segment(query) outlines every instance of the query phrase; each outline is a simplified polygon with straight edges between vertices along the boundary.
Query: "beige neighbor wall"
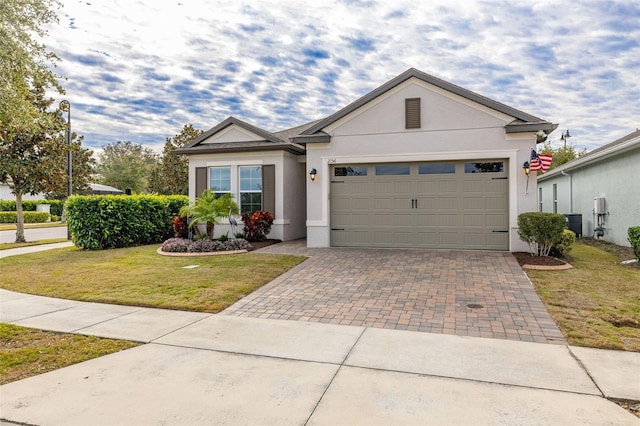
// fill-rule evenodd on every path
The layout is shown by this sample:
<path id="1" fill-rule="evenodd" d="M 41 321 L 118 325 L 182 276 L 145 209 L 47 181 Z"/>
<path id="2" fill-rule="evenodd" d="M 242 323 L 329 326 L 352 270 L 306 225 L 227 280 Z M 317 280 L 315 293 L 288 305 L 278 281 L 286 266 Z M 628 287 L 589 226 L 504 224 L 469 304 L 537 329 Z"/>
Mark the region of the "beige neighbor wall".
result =
<path id="1" fill-rule="evenodd" d="M 338 164 L 458 160 L 507 159 L 509 167 L 509 203 L 510 251 L 523 251 L 528 248 L 517 236 L 517 214 L 536 210 L 536 183 L 533 175 L 529 181 L 529 191 L 525 193 L 527 179 L 522 170 L 523 163 L 529 160 L 531 147 L 535 144 L 535 132 L 507 135 L 504 128 L 513 118 L 417 79 L 410 79 L 324 129 L 331 137 L 331 143 L 316 143 L 307 145 L 307 172 L 314 167 L 318 170 L 318 176 L 315 182 L 309 182 L 307 189 L 307 244 L 311 247 L 328 247 L 330 243 L 329 203 L 330 165 Z M 404 120 L 404 99 L 421 97 L 421 128 L 406 130 Z"/>
<path id="2" fill-rule="evenodd" d="M 231 174 L 232 192 L 236 201 L 239 195 L 238 178 L 238 166 L 245 165 L 275 165 L 276 181 L 274 222 L 268 238 L 287 240 L 305 237 L 305 225 L 304 176 L 300 176 L 300 166 L 297 156 L 281 151 L 261 152 L 190 155 L 189 160 L 189 197 L 192 202 L 195 198 L 195 171 L 196 167 L 231 166 Z M 216 225 L 215 232 L 216 237 L 226 233 L 231 229 L 227 220 L 223 219 L 221 225 Z M 242 224 L 238 217 L 239 225 L 236 232 L 242 231 Z M 287 186 L 287 192 L 284 191 L 285 181 Z M 299 180 L 302 184 L 296 184 Z"/>

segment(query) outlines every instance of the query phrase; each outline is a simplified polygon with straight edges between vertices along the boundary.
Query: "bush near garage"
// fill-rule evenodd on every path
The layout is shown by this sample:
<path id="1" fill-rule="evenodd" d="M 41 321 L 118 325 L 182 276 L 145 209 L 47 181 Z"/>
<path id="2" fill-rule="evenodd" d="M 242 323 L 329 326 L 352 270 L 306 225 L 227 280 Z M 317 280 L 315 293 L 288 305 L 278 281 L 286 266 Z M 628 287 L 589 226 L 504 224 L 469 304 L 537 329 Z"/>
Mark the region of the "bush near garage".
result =
<path id="1" fill-rule="evenodd" d="M 51 218 L 51 214 L 46 212 L 24 211 L 24 223 L 45 223 Z M 0 211 L 0 223 L 17 223 L 17 212 L 13 211 Z"/>
<path id="2" fill-rule="evenodd" d="M 628 230 L 628 239 L 631 244 L 631 246 L 637 259 L 640 260 L 640 225 L 635 227 L 630 227 Z"/>
<path id="3" fill-rule="evenodd" d="M 574 232 L 570 230 L 566 229 L 562 231 L 561 238 L 559 242 L 553 245 L 550 251 L 549 255 L 556 257 L 565 257 L 568 253 L 573 245 L 576 241 L 576 236 Z"/>
<path id="4" fill-rule="evenodd" d="M 182 206 L 188 204 L 188 196 L 136 195 L 132 196 L 122 195 L 90 196 L 71 196 L 67 201 L 67 219 L 72 238 L 76 246 L 84 249 L 95 250 L 136 246 L 156 243 L 160 243 L 173 236 L 172 220 Z"/>
<path id="5" fill-rule="evenodd" d="M 64 204 L 61 200 L 25 200 L 22 202 L 23 206 L 23 211 L 36 211 L 39 204 L 50 204 L 50 211 L 51 215 L 57 216 L 61 216 Z M 0 212 L 5 211 L 16 211 L 16 200 L 0 200 Z"/>
<path id="6" fill-rule="evenodd" d="M 518 234 L 521 239 L 529 245 L 530 253 L 535 256 L 548 256 L 553 246 L 561 242 L 563 233 L 566 226 L 566 220 L 565 216 L 561 214 L 540 212 L 521 213 L 518 217 Z"/>

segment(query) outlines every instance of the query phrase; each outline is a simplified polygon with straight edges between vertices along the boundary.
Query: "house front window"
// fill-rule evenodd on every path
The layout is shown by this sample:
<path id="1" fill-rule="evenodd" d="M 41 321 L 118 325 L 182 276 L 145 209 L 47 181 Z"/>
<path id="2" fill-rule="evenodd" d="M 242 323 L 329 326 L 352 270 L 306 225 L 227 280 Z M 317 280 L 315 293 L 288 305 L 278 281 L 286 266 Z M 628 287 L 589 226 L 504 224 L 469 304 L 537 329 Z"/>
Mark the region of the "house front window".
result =
<path id="1" fill-rule="evenodd" d="M 209 167 L 209 188 L 215 192 L 217 196 L 219 196 L 225 193 L 231 193 L 231 167 Z"/>
<path id="2" fill-rule="evenodd" d="M 239 166 L 239 177 L 240 209 L 241 213 L 257 211 L 262 209 L 262 166 Z"/>

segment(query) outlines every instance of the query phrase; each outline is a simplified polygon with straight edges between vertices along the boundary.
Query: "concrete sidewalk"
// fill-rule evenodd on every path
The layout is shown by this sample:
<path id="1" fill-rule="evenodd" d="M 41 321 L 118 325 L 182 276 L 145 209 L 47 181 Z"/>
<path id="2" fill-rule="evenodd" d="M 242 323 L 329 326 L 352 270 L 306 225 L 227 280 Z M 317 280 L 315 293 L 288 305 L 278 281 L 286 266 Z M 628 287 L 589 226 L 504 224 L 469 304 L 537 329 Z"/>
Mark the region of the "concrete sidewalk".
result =
<path id="1" fill-rule="evenodd" d="M 70 241 L 65 242 L 36 245 L 10 249 L 0 250 L 0 259 L 2 258 L 19 255 L 61 248 L 74 246 L 74 243 Z"/>
<path id="2" fill-rule="evenodd" d="M 640 354 L 525 342 L 292 321 L 250 318 L 88 303 L 34 296 L 0 290 L 0 321 L 30 327 L 147 342 L 141 346 L 0 387 L 0 419 L 29 424 L 275 424 L 279 425 L 388 424 L 595 424 L 638 425 L 640 420 L 604 397 L 640 400 Z"/>

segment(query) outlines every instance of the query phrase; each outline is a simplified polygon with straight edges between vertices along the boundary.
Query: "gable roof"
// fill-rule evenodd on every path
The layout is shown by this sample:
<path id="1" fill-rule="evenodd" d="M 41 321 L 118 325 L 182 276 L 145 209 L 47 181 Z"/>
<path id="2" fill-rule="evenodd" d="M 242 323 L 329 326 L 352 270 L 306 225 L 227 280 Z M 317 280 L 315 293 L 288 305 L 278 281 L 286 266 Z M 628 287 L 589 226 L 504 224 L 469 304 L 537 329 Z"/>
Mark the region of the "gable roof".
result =
<path id="1" fill-rule="evenodd" d="M 539 118 L 473 92 L 413 68 L 408 70 L 338 111 L 302 132 L 300 136 L 312 135 L 332 124 L 381 95 L 396 87 L 410 78 L 416 78 L 427 83 L 458 95 L 477 103 L 515 118 L 514 121 L 506 126 L 507 133 L 528 132 L 542 130 L 547 134 L 553 131 L 558 126 Z"/>
<path id="2" fill-rule="evenodd" d="M 545 174 L 538 177 L 538 182 L 543 181 L 563 172 L 574 170 L 603 160 L 615 155 L 619 155 L 634 149 L 640 149 L 640 130 L 638 129 L 621 138 L 597 148 L 552 170 Z"/>
<path id="3" fill-rule="evenodd" d="M 279 136 L 234 117 L 228 117 L 227 119 L 205 132 L 183 147 L 172 151 L 174 154 L 193 154 L 216 153 L 242 152 L 253 151 L 265 151 L 282 150 L 296 154 L 304 153 L 303 147 Z M 252 133 L 264 139 L 256 140 L 238 141 L 222 143 L 203 144 L 207 139 L 232 125 L 239 127 Z"/>

